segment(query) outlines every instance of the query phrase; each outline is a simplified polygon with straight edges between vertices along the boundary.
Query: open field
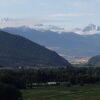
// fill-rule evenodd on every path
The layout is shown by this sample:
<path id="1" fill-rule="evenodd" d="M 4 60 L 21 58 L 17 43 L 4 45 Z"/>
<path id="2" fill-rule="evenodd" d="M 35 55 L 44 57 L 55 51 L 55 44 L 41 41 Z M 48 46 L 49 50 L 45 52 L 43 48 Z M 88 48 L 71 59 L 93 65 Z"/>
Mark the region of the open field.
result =
<path id="1" fill-rule="evenodd" d="M 81 86 L 65 87 L 46 87 L 48 88 L 44 87 L 41 87 L 28 90 L 24 90 L 23 93 L 23 97 L 24 99 L 22 100 L 100 100 L 100 85 L 84 85 L 86 86 Z"/>

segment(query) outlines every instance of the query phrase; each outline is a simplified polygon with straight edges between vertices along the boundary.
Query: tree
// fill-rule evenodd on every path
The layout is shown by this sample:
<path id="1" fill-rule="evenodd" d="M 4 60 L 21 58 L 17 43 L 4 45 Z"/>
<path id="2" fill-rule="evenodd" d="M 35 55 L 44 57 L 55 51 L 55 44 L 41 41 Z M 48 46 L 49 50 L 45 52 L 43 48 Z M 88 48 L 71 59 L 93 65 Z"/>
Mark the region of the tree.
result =
<path id="1" fill-rule="evenodd" d="M 0 100 L 22 100 L 22 96 L 20 91 L 13 86 L 7 84 L 1 83 L 0 84 Z"/>

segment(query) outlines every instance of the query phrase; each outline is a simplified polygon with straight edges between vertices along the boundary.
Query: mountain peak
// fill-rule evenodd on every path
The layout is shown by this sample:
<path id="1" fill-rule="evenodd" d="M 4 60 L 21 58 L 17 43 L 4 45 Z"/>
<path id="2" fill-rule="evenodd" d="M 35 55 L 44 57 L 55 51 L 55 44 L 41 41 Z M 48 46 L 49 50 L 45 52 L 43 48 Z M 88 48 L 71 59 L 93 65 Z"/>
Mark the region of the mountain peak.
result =
<path id="1" fill-rule="evenodd" d="M 87 26 L 83 29 L 83 32 L 88 32 L 93 31 L 97 31 L 98 27 L 97 25 L 91 24 Z"/>
<path id="2" fill-rule="evenodd" d="M 83 35 L 89 35 L 100 34 L 100 26 L 93 24 L 89 24 L 89 25 L 82 29 L 78 28 L 76 28 L 73 30 L 76 34 Z"/>

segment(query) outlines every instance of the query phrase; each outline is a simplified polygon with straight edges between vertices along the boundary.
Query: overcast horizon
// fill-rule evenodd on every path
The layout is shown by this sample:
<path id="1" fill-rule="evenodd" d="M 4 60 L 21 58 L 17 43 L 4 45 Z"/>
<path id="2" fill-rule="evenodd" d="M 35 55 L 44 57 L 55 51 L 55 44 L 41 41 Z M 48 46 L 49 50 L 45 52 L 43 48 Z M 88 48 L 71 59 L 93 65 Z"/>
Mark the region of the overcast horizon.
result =
<path id="1" fill-rule="evenodd" d="M 95 24 L 99 25 L 99 20 L 98 22 L 100 15 L 99 11 L 100 7 L 100 0 L 61 0 L 63 1 L 59 0 L 20 0 L 22 1 L 14 0 L 1 0 L 0 5 L 0 17 L 1 19 L 6 18 L 10 18 L 16 20 L 16 24 L 22 23 L 25 24 L 31 24 L 31 25 L 36 23 L 49 24 L 61 26 L 64 26 L 70 28 L 80 27 L 80 28 L 85 26 L 89 24 Z"/>

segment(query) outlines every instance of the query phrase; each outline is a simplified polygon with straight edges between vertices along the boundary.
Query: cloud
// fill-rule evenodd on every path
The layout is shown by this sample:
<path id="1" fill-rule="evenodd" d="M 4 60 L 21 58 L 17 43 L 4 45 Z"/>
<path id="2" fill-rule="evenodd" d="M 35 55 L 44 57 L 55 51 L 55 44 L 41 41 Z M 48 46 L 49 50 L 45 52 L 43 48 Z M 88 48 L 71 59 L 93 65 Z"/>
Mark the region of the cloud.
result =
<path id="1" fill-rule="evenodd" d="M 13 27 L 11 26 L 15 27 L 24 26 L 28 26 L 32 27 L 34 24 L 38 24 L 40 22 L 38 20 L 30 19 L 15 19 L 7 18 L 4 18 L 0 19 L 0 26 L 1 28 L 6 27 Z"/>
<path id="2" fill-rule="evenodd" d="M 100 3 L 100 0 L 96 0 L 97 3 Z"/>
<path id="3" fill-rule="evenodd" d="M 49 15 L 51 17 L 78 17 L 87 15 L 91 15 L 91 14 L 79 13 L 58 13 Z"/>
<path id="4" fill-rule="evenodd" d="M 68 2 L 67 1 L 66 6 L 71 7 L 79 7 L 83 5 L 83 3 L 79 2 Z"/>
<path id="5" fill-rule="evenodd" d="M 16 0 L 0 0 L 1 5 L 3 3 L 10 3 L 13 2 L 11 3 L 18 2 L 17 0 Z"/>
<path id="6" fill-rule="evenodd" d="M 22 3 L 29 2 L 28 0 L 19 0 L 21 1 L 15 0 L 0 0 L 0 6 L 1 4 L 5 5 L 18 4 Z"/>
<path id="7" fill-rule="evenodd" d="M 1 4 L 3 2 L 18 2 L 18 0 L 0 0 Z M 29 1 L 27 0 L 20 0 L 23 1 Z M 20 2 L 20 1 L 19 0 L 19 2 Z"/>

